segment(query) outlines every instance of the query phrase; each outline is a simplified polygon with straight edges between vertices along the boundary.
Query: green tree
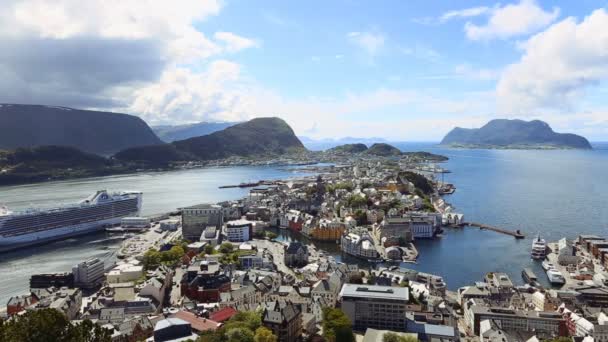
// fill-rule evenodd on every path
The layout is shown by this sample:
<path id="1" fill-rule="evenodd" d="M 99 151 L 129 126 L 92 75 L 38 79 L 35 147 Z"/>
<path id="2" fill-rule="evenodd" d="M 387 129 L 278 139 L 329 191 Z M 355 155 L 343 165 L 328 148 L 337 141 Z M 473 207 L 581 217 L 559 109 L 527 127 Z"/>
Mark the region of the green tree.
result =
<path id="1" fill-rule="evenodd" d="M 266 238 L 270 239 L 268 240 L 273 240 L 277 238 L 278 236 L 277 234 L 271 231 L 266 231 L 265 234 Z"/>
<path id="2" fill-rule="evenodd" d="M 146 270 L 154 269 L 158 267 L 160 265 L 161 261 L 161 253 L 158 251 L 154 249 L 150 249 L 144 254 L 143 259 L 143 265 Z"/>
<path id="3" fill-rule="evenodd" d="M 207 255 L 211 255 L 215 253 L 216 252 L 214 246 L 210 245 L 212 244 L 208 244 L 204 246 L 204 251 Z"/>
<path id="4" fill-rule="evenodd" d="M 22 315 L 15 316 L 9 321 L 0 324 L 0 341 L 23 342 L 69 341 L 84 342 L 102 342 L 111 341 L 111 332 L 88 320 L 73 325 L 62 313 L 54 309 L 40 309 L 42 310 L 29 311 Z"/>
<path id="5" fill-rule="evenodd" d="M 323 319 L 322 323 L 323 331 L 323 337 L 329 342 L 354 342 L 355 340 L 352 330 L 352 324 L 349 318 L 348 318 L 341 309 L 327 307 L 323 311 Z"/>
<path id="6" fill-rule="evenodd" d="M 230 243 L 226 242 L 220 245 L 219 251 L 222 253 L 226 254 L 230 253 L 234 250 L 234 246 Z"/>
<path id="7" fill-rule="evenodd" d="M 254 338 L 254 342 L 277 342 L 277 336 L 273 334 L 273 333 L 270 329 L 263 327 L 259 327 L 255 332 Z"/>
<path id="8" fill-rule="evenodd" d="M 418 342 L 418 339 L 412 336 L 403 336 L 393 332 L 388 332 L 383 335 L 383 342 Z"/>
<path id="9" fill-rule="evenodd" d="M 243 328 L 233 328 L 227 329 L 225 334 L 228 342 L 254 342 L 254 333 L 249 329 L 245 327 L 241 327 Z"/>

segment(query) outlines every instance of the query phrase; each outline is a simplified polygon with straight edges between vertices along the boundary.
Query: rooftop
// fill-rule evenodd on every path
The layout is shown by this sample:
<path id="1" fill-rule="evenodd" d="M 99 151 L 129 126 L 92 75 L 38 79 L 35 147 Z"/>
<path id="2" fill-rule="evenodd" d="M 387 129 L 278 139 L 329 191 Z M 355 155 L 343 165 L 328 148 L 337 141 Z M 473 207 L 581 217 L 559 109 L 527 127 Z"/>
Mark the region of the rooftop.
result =
<path id="1" fill-rule="evenodd" d="M 366 298 L 383 299 L 400 300 L 409 301 L 409 293 L 407 288 L 386 286 L 351 284 L 344 284 L 340 293 L 340 297 L 355 297 Z"/>

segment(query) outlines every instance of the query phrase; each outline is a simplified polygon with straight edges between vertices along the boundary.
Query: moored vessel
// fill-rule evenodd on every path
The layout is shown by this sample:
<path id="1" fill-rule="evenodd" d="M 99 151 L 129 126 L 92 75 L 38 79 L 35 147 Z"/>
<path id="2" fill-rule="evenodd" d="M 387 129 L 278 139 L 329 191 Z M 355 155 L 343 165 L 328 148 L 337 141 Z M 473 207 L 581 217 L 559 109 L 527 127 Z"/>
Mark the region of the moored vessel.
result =
<path id="1" fill-rule="evenodd" d="M 21 211 L 12 212 L 5 208 L 0 211 L 0 252 L 17 249 L 22 247 L 41 244 L 74 236 L 102 230 L 107 227 L 119 224 L 123 217 L 138 215 L 141 209 L 142 199 L 142 193 L 133 191 L 111 192 L 100 190 L 78 203 L 46 209 L 28 209 Z"/>
<path id="2" fill-rule="evenodd" d="M 545 259 L 546 255 L 547 245 L 545 240 L 541 238 L 539 233 L 539 235 L 533 240 L 532 246 L 531 257 L 534 259 L 541 260 Z"/>

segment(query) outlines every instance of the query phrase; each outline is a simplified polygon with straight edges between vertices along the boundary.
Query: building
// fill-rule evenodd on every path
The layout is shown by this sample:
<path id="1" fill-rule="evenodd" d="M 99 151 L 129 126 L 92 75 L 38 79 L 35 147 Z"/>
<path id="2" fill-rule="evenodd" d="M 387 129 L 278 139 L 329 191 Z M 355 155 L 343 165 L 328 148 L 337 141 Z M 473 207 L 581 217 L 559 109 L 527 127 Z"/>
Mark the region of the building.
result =
<path id="1" fill-rule="evenodd" d="M 28 307 L 33 305 L 37 303 L 39 299 L 36 295 L 32 294 L 27 295 L 11 297 L 7 304 L 7 315 L 11 316 L 20 312 L 24 310 Z"/>
<path id="2" fill-rule="evenodd" d="M 339 241 L 344 233 L 346 229 L 346 225 L 344 223 L 334 220 L 321 219 L 315 227 L 310 230 L 309 235 L 311 239 L 323 241 Z"/>
<path id="3" fill-rule="evenodd" d="M 163 231 L 176 231 L 179 227 L 181 224 L 179 220 L 168 220 L 160 222 L 160 229 Z"/>
<path id="4" fill-rule="evenodd" d="M 205 243 L 214 247 L 218 245 L 220 240 L 220 230 L 213 226 L 209 226 L 204 229 L 204 230 L 200 237 L 200 241 Z"/>
<path id="5" fill-rule="evenodd" d="M 308 260 L 309 256 L 308 247 L 300 242 L 292 242 L 285 248 L 284 255 L 284 264 L 290 267 L 297 266 L 304 266 L 308 264 Z"/>
<path id="6" fill-rule="evenodd" d="M 358 257 L 366 259 L 378 259 L 380 256 L 377 250 L 371 237 L 366 232 L 361 235 L 350 233 L 342 236 L 341 243 L 341 250 L 345 253 Z"/>
<path id="7" fill-rule="evenodd" d="M 375 226 L 375 233 L 379 240 L 384 241 L 384 247 L 388 247 L 410 242 L 413 240 L 413 236 L 410 223 L 411 223 L 410 218 L 396 217 L 386 217 L 380 225 Z"/>
<path id="8" fill-rule="evenodd" d="M 254 222 L 247 220 L 235 220 L 227 223 L 225 229 L 225 234 L 227 238 L 230 242 L 242 242 L 251 240 L 253 233 L 253 228 Z"/>
<path id="9" fill-rule="evenodd" d="M 231 283 L 230 279 L 220 271 L 220 266 L 218 262 L 205 260 L 201 262 L 199 266 L 194 265 L 188 268 L 180 283 L 181 295 L 200 302 L 220 302 L 220 293 L 229 292 L 231 288 Z"/>
<path id="10" fill-rule="evenodd" d="M 69 288 L 74 287 L 74 275 L 69 272 L 65 272 L 61 273 L 41 274 L 35 274 L 30 277 L 30 288 L 43 288 L 56 287 L 58 288 L 63 287 L 67 287 Z"/>
<path id="11" fill-rule="evenodd" d="M 179 318 L 167 318 L 156 323 L 154 330 L 154 342 L 163 342 L 187 340 L 188 339 L 195 340 L 199 337 L 192 332 L 191 324 Z"/>
<path id="12" fill-rule="evenodd" d="M 93 288 L 101 284 L 104 278 L 104 262 L 97 258 L 93 258 L 80 263 L 72 268 L 72 272 L 74 276 L 74 282 L 75 286 L 83 288 Z"/>
<path id="13" fill-rule="evenodd" d="M 302 341 L 302 313 L 299 306 L 289 301 L 283 302 L 276 301 L 274 302 L 267 303 L 262 315 L 262 323 L 266 328 L 270 329 L 277 338 L 277 342 L 283 342 Z"/>
<path id="14" fill-rule="evenodd" d="M 471 310 L 470 322 L 469 323 L 476 335 L 480 335 L 480 325 L 482 321 L 489 320 L 495 322 L 504 330 L 525 331 L 533 331 L 537 333 L 543 333 L 552 336 L 568 336 L 568 331 L 565 320 L 559 312 L 522 311 L 505 308 L 496 308 L 483 305 L 472 305 Z"/>
<path id="15" fill-rule="evenodd" d="M 206 204 L 201 204 L 191 207 L 181 208 L 182 218 L 182 234 L 185 239 L 193 241 L 199 240 L 204 229 L 209 226 L 215 227 L 219 231 L 222 227 L 224 219 L 222 207 L 218 205 Z"/>
<path id="16" fill-rule="evenodd" d="M 357 331 L 364 331 L 368 328 L 379 329 L 384 329 L 396 331 L 406 331 L 407 326 L 406 311 L 409 300 L 409 293 L 408 288 L 371 285 L 344 284 L 339 296 L 341 301 L 341 308 L 353 323 L 353 329 Z"/>

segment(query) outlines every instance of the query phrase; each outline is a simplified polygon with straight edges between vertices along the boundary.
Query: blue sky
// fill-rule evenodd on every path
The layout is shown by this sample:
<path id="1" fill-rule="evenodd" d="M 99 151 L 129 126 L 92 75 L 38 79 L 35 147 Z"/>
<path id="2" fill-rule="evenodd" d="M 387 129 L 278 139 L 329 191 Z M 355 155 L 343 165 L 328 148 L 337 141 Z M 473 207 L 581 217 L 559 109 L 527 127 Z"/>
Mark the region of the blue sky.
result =
<path id="1" fill-rule="evenodd" d="M 0 57 L 0 102 L 40 103 L 121 111 L 139 115 L 151 124 L 174 124 L 199 121 L 244 120 L 259 116 L 280 116 L 300 134 L 316 138 L 352 136 L 368 137 L 377 136 L 392 140 L 437 141 L 454 126 L 477 127 L 494 118 L 544 119 L 557 130 L 582 134 L 593 140 L 608 140 L 608 89 L 603 82 L 608 75 L 608 14 L 605 1 L 540 1 L 526 0 L 506 2 L 457 1 L 248 1 L 182 0 L 172 3 L 136 1 L 73 1 L 27 0 L 10 2 L 0 12 L 0 40 L 15 53 Z M 39 72 L 34 74 L 25 62 L 38 65 Z M 62 61 L 79 60 L 78 67 Z"/>

